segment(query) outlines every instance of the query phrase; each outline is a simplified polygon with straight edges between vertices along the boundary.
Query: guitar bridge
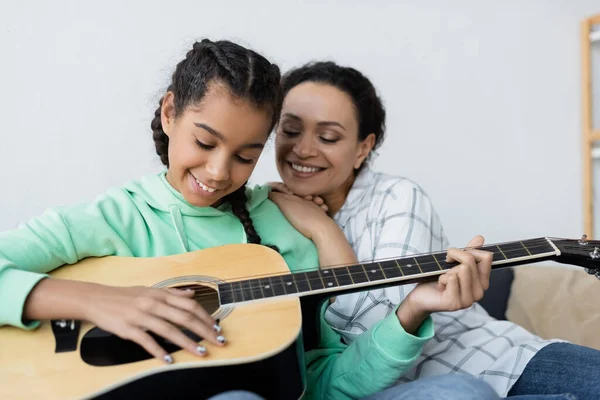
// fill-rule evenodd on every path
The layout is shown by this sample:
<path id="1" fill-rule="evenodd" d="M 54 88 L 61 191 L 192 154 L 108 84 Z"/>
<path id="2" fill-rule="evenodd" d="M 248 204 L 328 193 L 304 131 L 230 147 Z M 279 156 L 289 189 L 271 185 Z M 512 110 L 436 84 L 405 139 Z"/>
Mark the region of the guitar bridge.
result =
<path id="1" fill-rule="evenodd" d="M 80 321 L 74 320 L 66 320 L 52 320 L 51 325 L 55 341 L 55 353 L 68 352 L 77 350 L 78 341 L 80 326 L 81 325 Z"/>

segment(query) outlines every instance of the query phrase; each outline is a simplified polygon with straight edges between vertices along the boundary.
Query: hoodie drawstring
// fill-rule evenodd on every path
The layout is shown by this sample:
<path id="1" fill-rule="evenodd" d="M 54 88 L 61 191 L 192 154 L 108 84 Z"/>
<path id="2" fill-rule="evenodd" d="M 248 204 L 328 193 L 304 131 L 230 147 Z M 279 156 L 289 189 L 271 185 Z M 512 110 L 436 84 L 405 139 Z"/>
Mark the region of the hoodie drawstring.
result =
<path id="1" fill-rule="evenodd" d="M 181 211 L 176 205 L 172 204 L 169 207 L 170 214 L 177 233 L 179 237 L 180 241 L 185 252 L 189 251 L 188 239 L 184 229 Z"/>

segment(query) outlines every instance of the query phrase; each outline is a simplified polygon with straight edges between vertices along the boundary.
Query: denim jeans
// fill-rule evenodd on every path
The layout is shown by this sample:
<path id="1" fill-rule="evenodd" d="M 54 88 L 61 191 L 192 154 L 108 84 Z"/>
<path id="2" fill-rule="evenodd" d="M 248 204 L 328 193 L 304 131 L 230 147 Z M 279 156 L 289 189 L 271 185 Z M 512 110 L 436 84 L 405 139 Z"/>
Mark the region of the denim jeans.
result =
<path id="1" fill-rule="evenodd" d="M 568 343 L 553 343 L 543 348 L 530 360 L 522 374 L 509 393 L 509 396 L 531 394 L 546 394 L 569 393 L 577 400 L 600 399 L 600 351 L 590 348 Z"/>
<path id="2" fill-rule="evenodd" d="M 500 398 L 496 392 L 484 381 L 471 376 L 454 374 L 452 375 L 444 375 L 425 378 L 392 387 L 386 390 L 368 397 L 363 400 L 457 400 L 499 400 Z M 572 398 L 563 395 L 543 396 L 531 395 L 533 396 L 517 396 L 510 399 L 512 400 L 568 400 Z"/>
<path id="3" fill-rule="evenodd" d="M 530 360 L 522 374 L 509 393 L 508 400 L 585 400 L 600 399 L 600 351 L 568 343 L 553 343 L 543 348 Z M 482 380 L 469 376 L 452 374 L 425 378 L 392 387 L 363 399 L 366 400 L 499 400 L 500 398 L 492 388 Z M 247 392 L 232 391 L 215 396 L 209 400 L 262 400 L 260 396 Z"/>
<path id="4" fill-rule="evenodd" d="M 263 398 L 257 395 L 250 392 L 244 391 L 239 391 L 230 391 L 219 394 L 209 398 L 208 400 L 263 400 Z"/>
<path id="5" fill-rule="evenodd" d="M 415 381 L 395 386 L 368 397 L 362 400 L 499 400 L 500 398 L 492 388 L 485 382 L 471 376 L 461 375 L 443 375 L 420 379 Z M 263 398 L 252 393 L 244 391 L 230 391 L 212 397 L 208 400 L 264 400 Z M 570 400 L 574 397 L 559 394 L 555 395 L 528 395 L 511 397 L 510 400 Z"/>

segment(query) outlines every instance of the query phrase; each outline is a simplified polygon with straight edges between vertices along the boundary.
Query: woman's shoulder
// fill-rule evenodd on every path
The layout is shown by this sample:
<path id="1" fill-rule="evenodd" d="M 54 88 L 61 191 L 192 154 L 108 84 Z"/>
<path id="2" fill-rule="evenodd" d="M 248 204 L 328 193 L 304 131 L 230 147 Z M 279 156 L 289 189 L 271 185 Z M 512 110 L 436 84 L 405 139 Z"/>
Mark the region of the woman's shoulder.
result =
<path id="1" fill-rule="evenodd" d="M 427 196 L 421 185 L 408 177 L 375 171 L 367 167 L 358 175 L 349 195 L 349 199 L 353 196 L 352 203 L 361 200 L 364 202 L 368 202 L 372 204 L 378 200 L 404 198 L 415 194 L 420 195 Z"/>

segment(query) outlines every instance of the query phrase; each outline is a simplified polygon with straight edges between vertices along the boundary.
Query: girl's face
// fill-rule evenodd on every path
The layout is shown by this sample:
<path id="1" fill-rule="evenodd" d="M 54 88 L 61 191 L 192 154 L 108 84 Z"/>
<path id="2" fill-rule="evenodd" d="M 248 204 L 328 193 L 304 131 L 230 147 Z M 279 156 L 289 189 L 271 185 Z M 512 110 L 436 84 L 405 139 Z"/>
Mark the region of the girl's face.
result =
<path id="1" fill-rule="evenodd" d="M 167 174 L 167 179 L 174 188 L 181 193 L 187 202 L 195 206 L 202 207 L 217 205 L 222 198 L 238 189 L 246 183 L 254 169 L 257 161 L 268 138 L 271 125 L 271 116 L 269 112 L 259 108 L 245 100 L 234 98 L 225 86 L 218 84 L 211 84 L 200 104 L 187 107 L 182 114 L 175 118 L 174 98 L 171 92 L 167 93 L 163 102 L 161 117 L 163 129 L 169 138 L 168 156 L 170 165 Z"/>
<path id="2" fill-rule="evenodd" d="M 358 122 L 354 105 L 349 95 L 333 86 L 321 83 L 305 82 L 291 89 L 285 97 L 280 120 L 277 127 L 276 142 L 276 159 L 278 171 L 285 185 L 298 195 L 311 195 L 330 196 L 352 184 L 354 177 L 354 169 L 360 167 L 372 147 L 372 139 L 359 141 L 358 134 Z"/>

